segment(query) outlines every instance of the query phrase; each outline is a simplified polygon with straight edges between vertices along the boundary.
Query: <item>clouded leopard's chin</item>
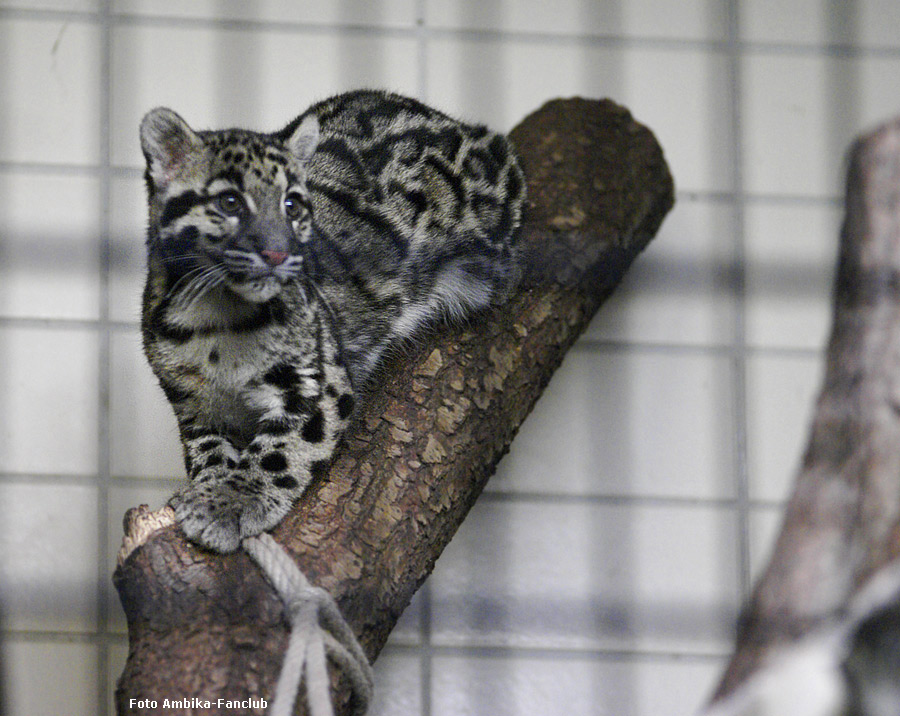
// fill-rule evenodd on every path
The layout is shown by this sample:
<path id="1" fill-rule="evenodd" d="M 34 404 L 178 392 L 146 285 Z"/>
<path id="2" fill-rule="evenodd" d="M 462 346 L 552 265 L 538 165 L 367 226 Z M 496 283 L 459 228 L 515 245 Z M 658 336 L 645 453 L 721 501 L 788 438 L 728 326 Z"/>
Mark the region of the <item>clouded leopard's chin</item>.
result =
<path id="1" fill-rule="evenodd" d="M 283 285 L 276 277 L 272 276 L 243 280 L 238 282 L 233 280 L 226 280 L 225 284 L 229 290 L 240 298 L 251 303 L 263 303 L 275 297 L 281 292 Z"/>

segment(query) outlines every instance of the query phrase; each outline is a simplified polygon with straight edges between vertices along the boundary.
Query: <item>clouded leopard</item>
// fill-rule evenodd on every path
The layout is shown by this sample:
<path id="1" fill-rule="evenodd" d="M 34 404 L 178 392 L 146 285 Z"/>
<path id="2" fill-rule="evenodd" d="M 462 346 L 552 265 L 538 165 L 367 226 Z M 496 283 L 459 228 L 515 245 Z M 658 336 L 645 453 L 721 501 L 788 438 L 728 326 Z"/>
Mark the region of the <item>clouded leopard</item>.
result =
<path id="1" fill-rule="evenodd" d="M 389 93 L 365 90 L 339 95 L 317 103 L 279 132 L 264 134 L 245 130 L 195 131 L 175 112 L 158 107 L 145 115 L 140 130 L 149 199 L 148 273 L 143 300 L 142 329 L 146 356 L 177 416 L 189 482 L 170 499 L 182 529 L 193 541 L 223 553 L 236 549 L 241 539 L 275 527 L 313 478 L 324 472 L 357 401 L 385 352 L 437 318 L 463 318 L 505 297 L 519 278 L 521 261 L 515 240 L 523 209 L 525 184 L 512 147 L 505 137 L 480 126 L 461 123 L 417 101 Z"/>

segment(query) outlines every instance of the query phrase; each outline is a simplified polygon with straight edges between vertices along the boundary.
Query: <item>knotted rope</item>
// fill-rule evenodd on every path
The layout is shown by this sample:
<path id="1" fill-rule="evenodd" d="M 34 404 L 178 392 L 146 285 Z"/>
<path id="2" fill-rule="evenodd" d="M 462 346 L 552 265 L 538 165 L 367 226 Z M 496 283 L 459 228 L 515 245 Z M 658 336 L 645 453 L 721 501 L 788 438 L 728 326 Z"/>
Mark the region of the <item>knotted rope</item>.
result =
<path id="1" fill-rule="evenodd" d="M 267 533 L 242 540 L 242 546 L 263 572 L 282 600 L 291 626 L 291 634 L 276 688 L 275 696 L 267 711 L 268 716 L 290 716 L 304 676 L 310 716 L 333 716 L 330 683 L 327 669 L 326 654 L 340 667 L 349 679 L 356 707 L 354 713 L 360 716 L 367 711 L 372 696 L 374 680 L 371 667 L 366 656 L 330 594 L 323 589 L 313 586 L 282 547 Z"/>

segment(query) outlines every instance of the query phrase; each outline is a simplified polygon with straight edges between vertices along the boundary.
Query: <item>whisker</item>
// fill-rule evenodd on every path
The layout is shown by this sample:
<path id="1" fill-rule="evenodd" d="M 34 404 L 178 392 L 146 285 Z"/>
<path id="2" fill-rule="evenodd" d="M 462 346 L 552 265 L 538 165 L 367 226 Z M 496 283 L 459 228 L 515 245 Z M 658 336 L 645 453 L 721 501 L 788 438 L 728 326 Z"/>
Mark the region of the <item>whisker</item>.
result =
<path id="1" fill-rule="evenodd" d="M 183 308 L 188 308 L 203 296 L 223 282 L 226 277 L 226 273 L 224 269 L 218 265 L 214 265 L 204 269 L 191 278 L 189 283 L 183 287 L 176 299 L 178 304 Z"/>
<path id="2" fill-rule="evenodd" d="M 308 292 L 313 293 L 318 300 L 324 307 L 326 311 L 331 317 L 333 321 L 337 322 L 337 317 L 333 308 L 325 295 L 314 281 L 306 280 L 300 282 L 302 289 L 302 294 L 305 306 L 308 302 Z"/>
<path id="3" fill-rule="evenodd" d="M 200 266 L 202 267 L 196 267 L 186 273 L 182 276 L 171 286 L 167 292 L 167 296 L 170 297 L 176 293 L 181 291 L 186 285 L 191 283 L 197 276 L 207 270 L 207 268 Z"/>
<path id="4" fill-rule="evenodd" d="M 184 253 L 173 256 L 164 256 L 163 259 L 164 262 L 171 262 L 182 261 L 189 258 L 193 259 L 198 258 L 203 258 L 204 255 L 200 253 Z"/>

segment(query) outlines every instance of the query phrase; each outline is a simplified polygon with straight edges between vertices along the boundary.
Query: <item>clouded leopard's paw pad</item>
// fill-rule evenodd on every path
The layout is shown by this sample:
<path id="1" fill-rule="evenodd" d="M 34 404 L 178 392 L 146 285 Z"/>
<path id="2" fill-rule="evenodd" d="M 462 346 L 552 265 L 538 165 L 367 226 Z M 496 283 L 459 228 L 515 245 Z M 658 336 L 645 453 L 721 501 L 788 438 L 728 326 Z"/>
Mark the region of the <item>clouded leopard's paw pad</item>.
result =
<path id="1" fill-rule="evenodd" d="M 279 500 L 261 491 L 254 491 L 252 485 L 239 484 L 237 488 L 226 484 L 215 484 L 194 482 L 177 492 L 169 501 L 181 529 L 190 540 L 215 552 L 229 553 L 238 549 L 243 538 L 255 536 L 276 526 L 288 512 L 292 501 Z"/>

